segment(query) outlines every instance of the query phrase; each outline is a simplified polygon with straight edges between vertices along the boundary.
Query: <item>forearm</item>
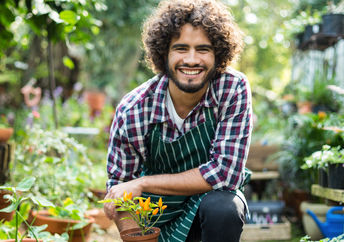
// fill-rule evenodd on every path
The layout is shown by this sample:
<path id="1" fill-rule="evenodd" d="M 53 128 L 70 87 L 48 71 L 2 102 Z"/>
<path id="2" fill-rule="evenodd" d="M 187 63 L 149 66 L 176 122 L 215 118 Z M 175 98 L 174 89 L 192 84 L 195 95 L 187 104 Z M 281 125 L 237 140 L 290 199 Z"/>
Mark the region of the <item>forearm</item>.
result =
<path id="1" fill-rule="evenodd" d="M 165 174 L 149 176 L 146 176 L 139 178 L 142 191 L 156 194 L 167 195 L 192 195 L 206 192 L 212 190 L 212 188 L 205 180 L 200 173 L 198 168 L 195 168 L 184 172 L 173 174 Z"/>

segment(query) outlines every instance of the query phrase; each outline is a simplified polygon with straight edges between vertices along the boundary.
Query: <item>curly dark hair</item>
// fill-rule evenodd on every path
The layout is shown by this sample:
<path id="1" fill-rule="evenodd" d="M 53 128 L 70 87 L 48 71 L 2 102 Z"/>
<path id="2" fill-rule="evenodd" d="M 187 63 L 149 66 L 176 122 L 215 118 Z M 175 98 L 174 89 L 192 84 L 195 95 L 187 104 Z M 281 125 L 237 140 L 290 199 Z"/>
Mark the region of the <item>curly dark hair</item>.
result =
<path id="1" fill-rule="evenodd" d="M 187 23 L 191 24 L 195 27 L 201 26 L 205 31 L 214 48 L 216 68 L 216 73 L 222 73 L 229 64 L 236 58 L 243 48 L 243 35 L 237 25 L 234 21 L 226 6 L 215 0 L 172 0 L 160 2 L 156 10 L 145 22 L 143 28 L 142 38 L 146 54 L 146 61 L 153 71 L 159 73 L 165 73 L 166 63 L 170 42 L 173 37 L 179 37 L 181 27 Z"/>

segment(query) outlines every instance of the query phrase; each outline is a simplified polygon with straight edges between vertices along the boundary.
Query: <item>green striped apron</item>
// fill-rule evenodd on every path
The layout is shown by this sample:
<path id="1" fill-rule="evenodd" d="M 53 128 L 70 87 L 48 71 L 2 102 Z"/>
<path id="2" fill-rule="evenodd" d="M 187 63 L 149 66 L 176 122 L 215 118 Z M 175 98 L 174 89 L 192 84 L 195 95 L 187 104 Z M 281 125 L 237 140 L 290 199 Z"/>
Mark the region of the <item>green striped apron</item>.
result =
<path id="1" fill-rule="evenodd" d="M 163 141 L 161 137 L 161 124 L 155 125 L 148 137 L 147 145 L 149 154 L 144 164 L 143 175 L 169 174 L 182 172 L 197 167 L 201 164 L 209 160 L 209 152 L 211 145 L 211 141 L 214 137 L 216 124 L 212 109 L 207 107 L 205 110 L 205 122 L 187 132 L 176 140 L 171 142 Z M 151 197 L 151 201 L 156 202 L 161 196 L 164 203 L 167 207 L 160 219 L 156 224 L 162 230 L 158 241 L 185 241 L 194 219 L 201 201 L 205 194 L 199 194 L 191 196 L 165 196 L 148 193 L 143 193 L 142 197 Z M 235 193 L 246 203 L 244 196 L 239 190 Z"/>

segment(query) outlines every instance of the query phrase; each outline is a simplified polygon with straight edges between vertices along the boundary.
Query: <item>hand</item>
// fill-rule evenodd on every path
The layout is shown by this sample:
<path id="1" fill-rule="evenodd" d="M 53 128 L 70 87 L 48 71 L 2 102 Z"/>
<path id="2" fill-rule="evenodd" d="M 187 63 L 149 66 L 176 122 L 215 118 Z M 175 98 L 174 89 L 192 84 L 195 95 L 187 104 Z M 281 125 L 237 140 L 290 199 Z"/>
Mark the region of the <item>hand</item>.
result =
<path id="1" fill-rule="evenodd" d="M 132 180 L 127 182 L 112 186 L 109 191 L 106 195 L 104 199 L 114 199 L 122 197 L 125 191 L 128 193 L 132 192 L 133 196 L 134 197 L 141 196 L 142 192 L 142 178 L 137 178 L 139 179 Z M 104 211 L 107 216 L 112 220 L 116 219 L 116 217 L 118 217 L 115 205 L 112 203 L 105 203 L 104 206 Z"/>

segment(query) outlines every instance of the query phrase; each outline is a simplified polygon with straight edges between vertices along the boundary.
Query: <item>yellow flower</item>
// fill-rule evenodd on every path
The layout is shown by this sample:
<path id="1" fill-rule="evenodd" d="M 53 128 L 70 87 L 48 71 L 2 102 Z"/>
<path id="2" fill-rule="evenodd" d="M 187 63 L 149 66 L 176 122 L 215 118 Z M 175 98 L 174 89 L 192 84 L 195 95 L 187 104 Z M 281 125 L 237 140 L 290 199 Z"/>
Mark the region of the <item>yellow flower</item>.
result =
<path id="1" fill-rule="evenodd" d="M 57 216 L 57 213 L 55 209 L 53 208 L 49 208 L 48 210 L 49 214 L 53 216 Z"/>
<path id="2" fill-rule="evenodd" d="M 162 210 L 165 210 L 167 207 L 167 205 L 163 205 L 165 206 L 162 206 Z"/>
<path id="3" fill-rule="evenodd" d="M 69 204 L 73 204 L 73 202 L 71 198 L 69 197 L 67 198 L 63 201 L 63 205 L 66 206 L 71 205 Z"/>
<path id="4" fill-rule="evenodd" d="M 158 206 L 161 208 L 163 204 L 162 202 L 162 198 L 160 197 L 158 202 Z"/>
<path id="5" fill-rule="evenodd" d="M 159 209 L 160 208 L 157 208 L 153 210 L 152 214 L 155 215 L 158 213 Z"/>

